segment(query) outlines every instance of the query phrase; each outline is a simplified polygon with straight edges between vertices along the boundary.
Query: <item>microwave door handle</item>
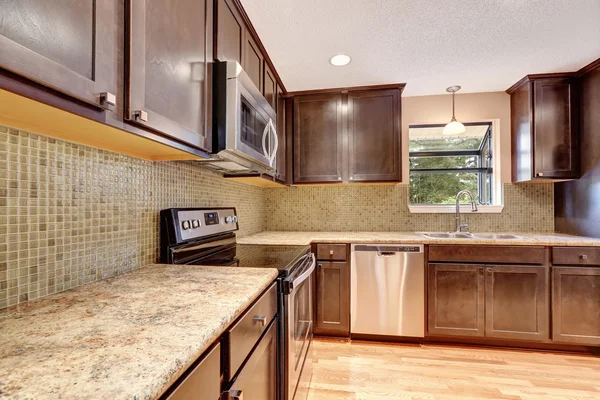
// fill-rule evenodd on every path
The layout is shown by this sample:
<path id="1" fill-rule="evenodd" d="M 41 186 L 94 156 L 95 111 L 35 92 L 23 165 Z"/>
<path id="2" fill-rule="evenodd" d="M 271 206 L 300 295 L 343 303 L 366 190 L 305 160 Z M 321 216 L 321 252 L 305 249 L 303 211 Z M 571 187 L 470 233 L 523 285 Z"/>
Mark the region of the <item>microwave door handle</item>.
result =
<path id="1" fill-rule="evenodd" d="M 267 144 L 266 142 L 268 134 L 270 130 L 270 126 L 269 123 L 267 123 L 263 131 L 262 140 L 262 147 L 264 156 L 268 159 L 266 160 L 270 160 L 270 155 L 267 149 Z"/>
<path id="2" fill-rule="evenodd" d="M 272 121 L 271 119 L 269 122 L 269 126 L 271 127 L 271 131 L 273 135 L 274 143 L 273 147 L 272 145 L 273 151 L 269 158 L 270 164 L 270 166 L 273 166 L 273 162 L 275 161 L 277 155 L 278 149 L 278 137 L 276 129 Z"/>

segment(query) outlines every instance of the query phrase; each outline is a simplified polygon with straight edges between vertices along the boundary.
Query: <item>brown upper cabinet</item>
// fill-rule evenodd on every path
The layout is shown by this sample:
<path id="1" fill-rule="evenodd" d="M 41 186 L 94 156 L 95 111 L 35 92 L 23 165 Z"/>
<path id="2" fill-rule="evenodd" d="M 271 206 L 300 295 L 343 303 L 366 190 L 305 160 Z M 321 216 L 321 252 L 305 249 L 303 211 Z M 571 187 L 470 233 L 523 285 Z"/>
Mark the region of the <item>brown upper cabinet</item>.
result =
<path id="1" fill-rule="evenodd" d="M 221 61 L 237 61 L 274 109 L 276 108 L 276 84 L 282 86 L 273 69 L 266 60 L 268 55 L 260 45 L 255 32 L 249 27 L 249 22 L 237 0 L 216 0 L 216 11 L 215 44 L 214 59 Z"/>
<path id="2" fill-rule="evenodd" d="M 264 77 L 264 57 L 253 38 L 248 34 L 246 32 L 244 43 L 242 67 L 251 79 L 257 88 L 264 94 L 264 89 L 263 85 Z"/>
<path id="3" fill-rule="evenodd" d="M 576 179 L 580 177 L 579 152 L 579 104 L 578 85 L 574 74 L 546 74 L 527 76 L 506 91 L 511 97 L 512 162 L 513 182 L 519 182 L 535 180 L 559 180 Z"/>
<path id="4" fill-rule="evenodd" d="M 287 153 L 291 150 L 291 146 L 288 147 L 288 131 L 287 127 L 286 114 L 288 114 L 287 107 L 287 103 L 283 91 L 277 83 L 276 88 L 276 103 L 277 123 L 276 125 L 279 144 L 279 149 L 277 153 L 276 161 L 277 163 L 276 180 L 282 183 L 287 183 L 288 179 L 288 162 L 289 158 Z"/>
<path id="5" fill-rule="evenodd" d="M 401 108 L 400 99 L 404 85 L 392 85 L 393 87 L 378 89 L 348 89 L 311 94 L 295 94 L 293 117 L 294 123 L 294 183 L 372 182 L 399 182 L 401 178 Z"/>
<path id="6" fill-rule="evenodd" d="M 263 93 L 265 98 L 275 111 L 279 114 L 279 107 L 277 103 L 278 96 L 280 88 L 274 75 L 269 67 L 265 63 L 264 70 L 264 79 L 263 86 L 264 84 Z"/>
<path id="7" fill-rule="evenodd" d="M 344 133 L 342 103 L 342 93 L 337 94 L 329 94 L 298 96 L 294 97 L 294 109 L 293 113 L 294 125 L 294 150 L 293 163 L 294 183 L 342 182 L 343 176 L 343 155 L 344 151 L 343 140 Z"/>
<path id="8" fill-rule="evenodd" d="M 400 181 L 400 170 L 401 111 L 400 100 L 400 89 L 349 92 L 347 100 L 348 104 L 348 123 L 347 127 L 349 160 L 348 179 L 355 182 L 370 181 Z"/>
<path id="9" fill-rule="evenodd" d="M 242 17 L 236 5 L 230 0 L 216 0 L 216 33 L 215 37 L 216 41 L 215 52 L 214 58 L 220 61 L 237 61 L 241 66 L 243 63 L 243 51 L 245 43 L 244 38 L 246 34 L 246 28 Z"/>
<path id="10" fill-rule="evenodd" d="M 185 0 L 175 3 L 168 1 L 126 0 L 127 8 L 126 97 L 127 107 L 125 117 L 134 123 L 207 151 L 211 150 L 212 131 L 207 125 L 210 100 L 207 95 L 209 87 L 207 62 L 212 60 L 212 49 L 209 45 L 211 12 L 208 7 L 212 4 L 210 0 Z"/>
<path id="11" fill-rule="evenodd" d="M 99 108 L 115 107 L 117 91 L 115 76 L 118 72 L 114 61 L 117 48 L 115 17 L 118 0 L 95 1 L 91 0 L 66 0 L 58 2 L 31 0 L 11 0 L 2 2 L 2 14 L 0 24 L 0 67 Z"/>

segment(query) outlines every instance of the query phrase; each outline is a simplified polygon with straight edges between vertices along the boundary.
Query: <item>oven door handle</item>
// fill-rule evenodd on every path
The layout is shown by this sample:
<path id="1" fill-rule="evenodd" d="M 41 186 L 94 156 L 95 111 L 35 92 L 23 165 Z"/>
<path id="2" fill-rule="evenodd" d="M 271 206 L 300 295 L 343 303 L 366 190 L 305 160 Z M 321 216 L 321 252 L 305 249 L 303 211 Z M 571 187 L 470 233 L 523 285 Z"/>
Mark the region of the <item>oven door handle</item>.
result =
<path id="1" fill-rule="evenodd" d="M 312 257 L 311 265 L 309 268 L 298 277 L 291 282 L 289 284 L 289 288 L 290 292 L 294 290 L 294 289 L 305 281 L 314 272 L 316 264 L 316 260 L 315 255 L 311 253 L 311 259 Z"/>

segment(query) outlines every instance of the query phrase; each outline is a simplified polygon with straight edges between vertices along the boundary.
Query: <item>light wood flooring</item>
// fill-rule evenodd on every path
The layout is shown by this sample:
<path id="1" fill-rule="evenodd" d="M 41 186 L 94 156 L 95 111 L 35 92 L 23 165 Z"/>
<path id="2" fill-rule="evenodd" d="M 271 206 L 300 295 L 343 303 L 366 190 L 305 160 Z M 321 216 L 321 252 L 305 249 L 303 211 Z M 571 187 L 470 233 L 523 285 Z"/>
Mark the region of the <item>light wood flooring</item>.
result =
<path id="1" fill-rule="evenodd" d="M 359 399 L 369 400 L 390 399 L 488 399 L 559 400 L 600 399 L 600 357 L 594 356 L 484 348 L 431 345 L 387 344 L 364 342 L 345 342 L 317 339 L 313 342 L 314 348 L 314 358 L 313 375 L 308 400 Z"/>

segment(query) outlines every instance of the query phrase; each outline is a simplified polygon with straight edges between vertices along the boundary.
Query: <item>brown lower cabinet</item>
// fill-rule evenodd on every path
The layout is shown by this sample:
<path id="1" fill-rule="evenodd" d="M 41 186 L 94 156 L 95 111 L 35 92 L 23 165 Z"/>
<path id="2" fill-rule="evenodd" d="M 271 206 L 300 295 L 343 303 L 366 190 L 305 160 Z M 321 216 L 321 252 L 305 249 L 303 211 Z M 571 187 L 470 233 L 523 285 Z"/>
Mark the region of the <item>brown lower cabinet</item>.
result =
<path id="1" fill-rule="evenodd" d="M 480 265 L 456 264 L 429 264 L 428 269 L 428 333 L 433 335 L 469 336 L 483 337 L 485 329 L 484 308 L 485 301 L 484 294 L 484 268 Z"/>
<path id="2" fill-rule="evenodd" d="M 202 355 L 159 399 L 164 400 L 238 400 L 247 399 L 276 400 L 278 375 L 277 360 L 278 339 L 277 330 L 277 288 L 275 282 L 233 323 L 211 348 Z"/>
<path id="3" fill-rule="evenodd" d="M 498 266 L 485 266 L 485 337 L 539 341 L 549 339 L 549 285 L 548 268 L 543 266 L 498 265 Z"/>
<path id="4" fill-rule="evenodd" d="M 556 342 L 600 346 L 600 267 L 564 267 L 553 267 L 552 278 L 553 310 L 552 314 L 553 320 L 553 332 L 552 339 Z"/>
<path id="5" fill-rule="evenodd" d="M 543 341 L 549 339 L 549 291 L 547 267 L 542 266 L 461 264 L 428 264 L 428 335 L 439 336 L 483 337 Z"/>
<path id="6" fill-rule="evenodd" d="M 350 332 L 350 265 L 346 262 L 317 261 L 316 289 L 316 323 L 314 329 L 314 333 L 318 335 L 341 336 L 347 337 Z"/>

